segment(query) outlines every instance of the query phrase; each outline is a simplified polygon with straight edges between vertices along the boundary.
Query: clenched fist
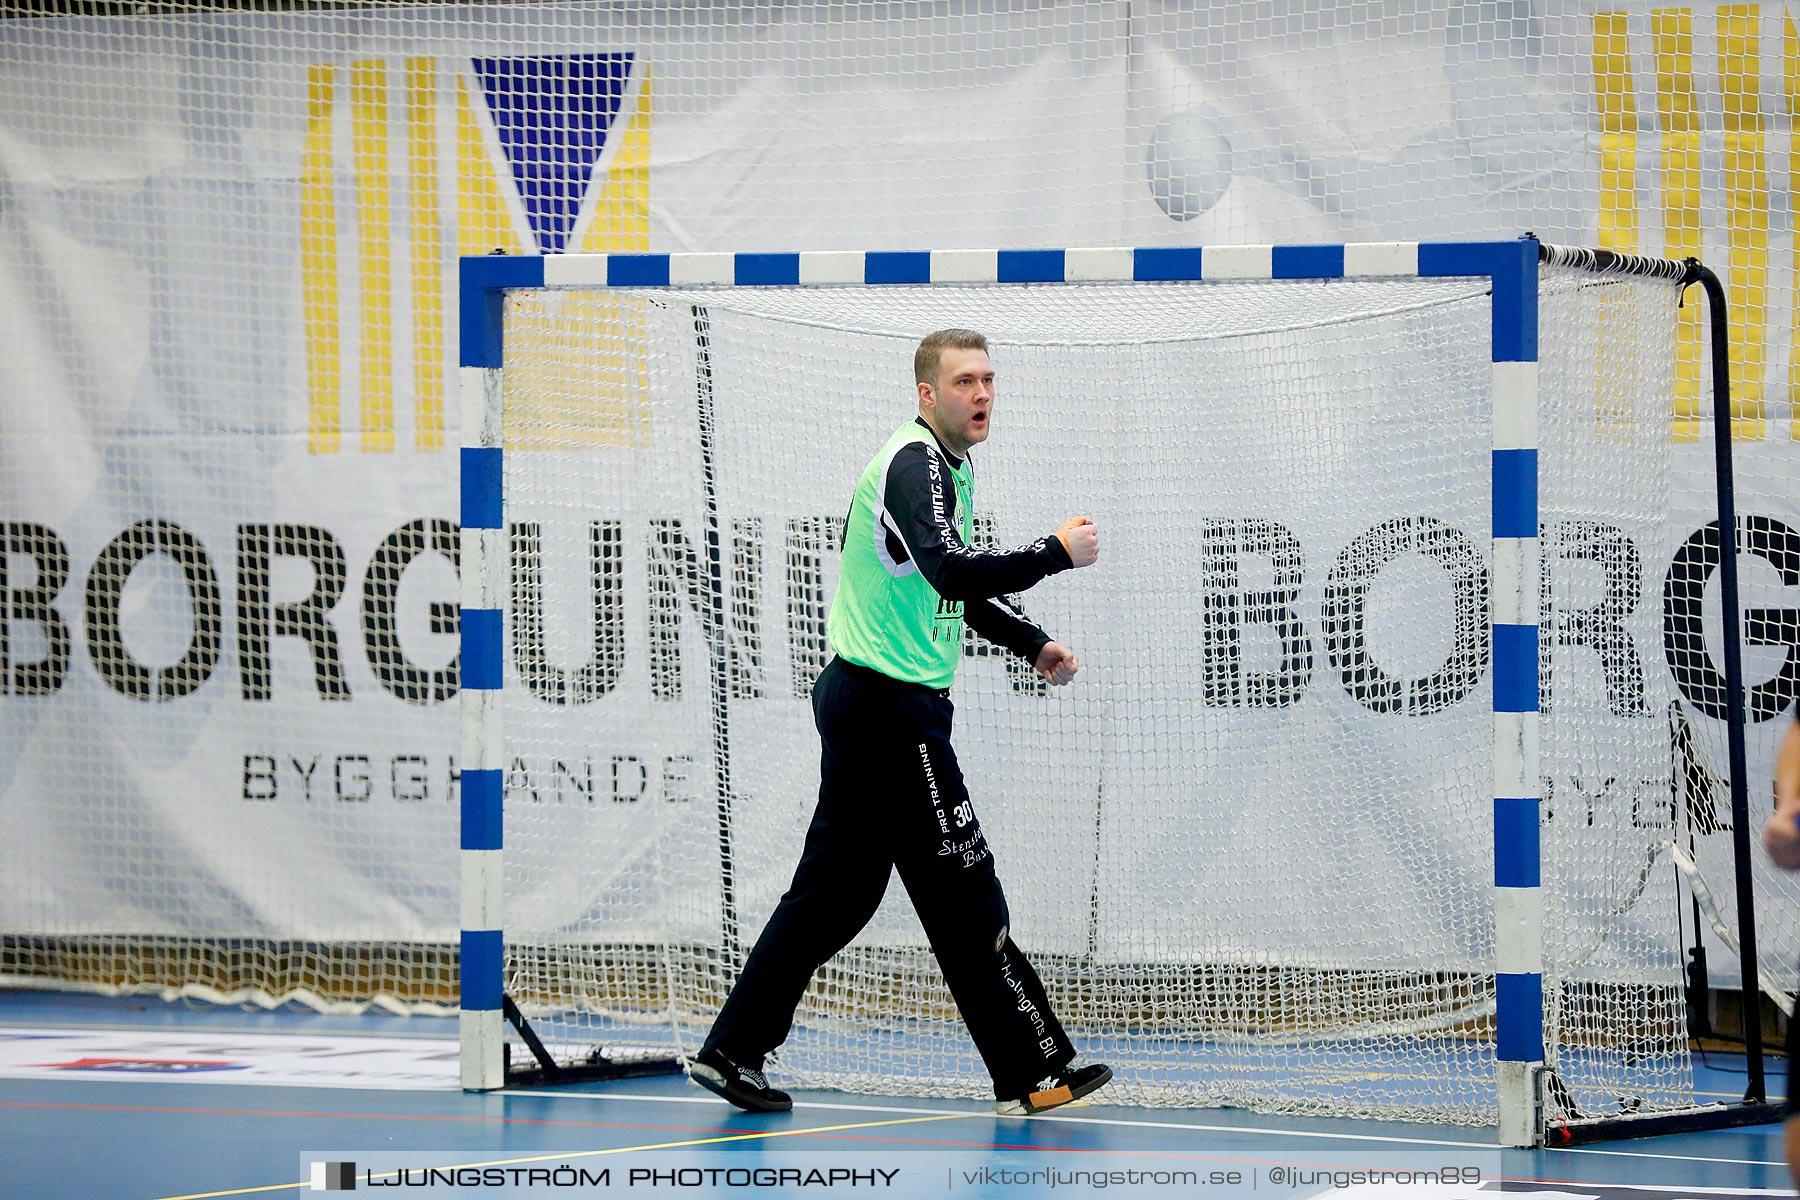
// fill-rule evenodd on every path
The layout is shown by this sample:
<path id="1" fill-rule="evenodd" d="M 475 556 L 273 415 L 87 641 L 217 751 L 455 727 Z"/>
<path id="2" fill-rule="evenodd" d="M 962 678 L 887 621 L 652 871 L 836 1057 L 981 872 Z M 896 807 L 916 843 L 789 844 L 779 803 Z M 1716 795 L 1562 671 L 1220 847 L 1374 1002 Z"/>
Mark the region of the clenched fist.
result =
<path id="1" fill-rule="evenodd" d="M 1078 658 L 1074 651 L 1053 641 L 1046 644 L 1040 651 L 1035 661 L 1035 667 L 1041 676 L 1051 684 L 1059 686 L 1066 685 L 1073 679 L 1079 668 Z"/>
<path id="2" fill-rule="evenodd" d="M 1083 516 L 1069 519 L 1059 527 L 1056 534 L 1070 556 L 1073 566 L 1078 568 L 1091 565 L 1097 561 L 1098 553 L 1097 528 L 1089 518 Z"/>

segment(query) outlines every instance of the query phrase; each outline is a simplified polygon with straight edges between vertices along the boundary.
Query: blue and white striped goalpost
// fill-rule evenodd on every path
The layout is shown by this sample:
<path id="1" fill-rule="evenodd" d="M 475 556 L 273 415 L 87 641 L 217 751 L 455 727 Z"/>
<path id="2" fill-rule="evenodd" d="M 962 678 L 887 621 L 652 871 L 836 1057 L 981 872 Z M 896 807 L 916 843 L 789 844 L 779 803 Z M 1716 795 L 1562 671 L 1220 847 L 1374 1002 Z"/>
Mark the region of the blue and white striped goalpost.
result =
<path id="1" fill-rule="evenodd" d="M 1533 1146 L 1539 1135 L 1538 1070 L 1545 1060 L 1540 845 L 1540 712 L 1537 244 L 1533 238 L 1486 252 L 1492 279 L 1491 655 L 1494 728 L 1494 868 L 1497 1078 L 1502 1145 Z"/>
<path id="2" fill-rule="evenodd" d="M 501 373 L 504 292 L 506 288 L 543 286 L 541 259 L 497 257 L 463 260 L 460 316 L 461 477 L 460 608 L 461 921 L 460 1074 L 465 1090 L 491 1090 L 504 1085 L 503 799 L 505 766 L 504 683 L 504 612 L 510 572 L 504 519 Z"/>
<path id="3" fill-rule="evenodd" d="M 503 1004 L 502 815 L 504 784 L 504 603 L 509 584 L 505 521 L 500 372 L 504 360 L 503 305 L 506 290 L 553 287 L 790 286 L 1424 278 L 1486 278 L 1491 286 L 1492 406 L 1492 660 L 1496 1060 L 1502 1145 L 1531 1146 L 1538 1136 L 1538 1079 L 1545 1055 L 1540 874 L 1538 452 L 1538 242 L 1529 236 L 1515 241 L 1114 249 L 518 256 L 464 257 L 461 267 L 462 524 L 461 695 L 462 795 L 461 1078 L 465 1090 L 503 1087 Z"/>

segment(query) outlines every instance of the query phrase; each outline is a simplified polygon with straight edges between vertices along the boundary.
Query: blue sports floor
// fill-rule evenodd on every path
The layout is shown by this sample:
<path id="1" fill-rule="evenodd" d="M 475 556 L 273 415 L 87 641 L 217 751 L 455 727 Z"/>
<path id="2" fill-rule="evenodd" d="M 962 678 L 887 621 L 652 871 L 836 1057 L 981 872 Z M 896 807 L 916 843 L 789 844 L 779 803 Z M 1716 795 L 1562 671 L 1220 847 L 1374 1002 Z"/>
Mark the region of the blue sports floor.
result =
<path id="1" fill-rule="evenodd" d="M 749 1195 L 1022 1196 L 1110 1194 L 1177 1197 L 1328 1195 L 1442 1200 L 1503 1194 L 1605 1200 L 1791 1195 L 1778 1125 L 1668 1136 L 1557 1150 L 1497 1152 L 1494 1130 L 1331 1119 L 1274 1118 L 1235 1110 L 1140 1109 L 1092 1102 L 1031 1118 L 997 1118 L 987 1104 L 798 1092 L 792 1114 L 743 1115 L 677 1076 L 469 1096 L 454 1086 L 454 1022 L 428 1018 L 333 1018 L 49 993 L 0 992 L 0 1197 L 28 1200 L 136 1200 L 301 1195 L 344 1187 L 323 1163 L 352 1163 L 359 1192 L 390 1186 L 395 1196 Z M 1721 1100 L 1743 1092 L 1742 1060 L 1709 1055 L 1702 1087 Z M 1771 1061 L 1771 1091 L 1785 1088 L 1785 1062 Z"/>

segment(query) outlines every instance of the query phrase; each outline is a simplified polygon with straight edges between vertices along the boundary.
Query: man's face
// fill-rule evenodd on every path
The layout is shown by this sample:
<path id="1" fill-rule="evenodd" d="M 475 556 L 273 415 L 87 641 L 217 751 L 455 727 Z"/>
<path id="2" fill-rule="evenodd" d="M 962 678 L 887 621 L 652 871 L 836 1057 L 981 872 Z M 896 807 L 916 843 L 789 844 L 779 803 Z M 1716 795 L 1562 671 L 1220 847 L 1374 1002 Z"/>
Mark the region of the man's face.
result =
<path id="1" fill-rule="evenodd" d="M 975 444 L 986 440 L 989 432 L 994 395 L 994 372 L 986 351 L 978 349 L 961 349 L 950 347 L 942 351 L 935 385 L 923 382 L 918 385 L 921 407 L 929 423 L 952 452 L 962 457 Z"/>

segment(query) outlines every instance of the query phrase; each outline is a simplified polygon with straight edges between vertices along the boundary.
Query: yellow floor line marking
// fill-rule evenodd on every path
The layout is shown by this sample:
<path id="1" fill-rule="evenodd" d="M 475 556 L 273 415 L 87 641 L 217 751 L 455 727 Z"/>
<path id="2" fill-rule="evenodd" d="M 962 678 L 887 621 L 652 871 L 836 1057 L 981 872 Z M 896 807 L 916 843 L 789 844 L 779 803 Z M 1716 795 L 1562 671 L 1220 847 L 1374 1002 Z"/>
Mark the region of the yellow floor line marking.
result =
<path id="1" fill-rule="evenodd" d="M 483 1162 L 450 1164 L 436 1169 L 468 1169 L 517 1165 L 545 1161 L 566 1161 L 582 1158 L 642 1151 L 670 1149 L 753 1140 L 800 1136 L 964 1118 L 967 1113 L 950 1113 L 868 1122 L 861 1122 L 821 1127 L 735 1134 L 688 1140 L 593 1150 L 546 1154 Z M 311 1180 L 296 1183 L 271 1185 L 159 1198 L 162 1200 L 210 1200 L 217 1197 L 234 1196 L 311 1187 Z M 376 1178 L 395 1176 L 397 1171 L 377 1173 Z"/>

